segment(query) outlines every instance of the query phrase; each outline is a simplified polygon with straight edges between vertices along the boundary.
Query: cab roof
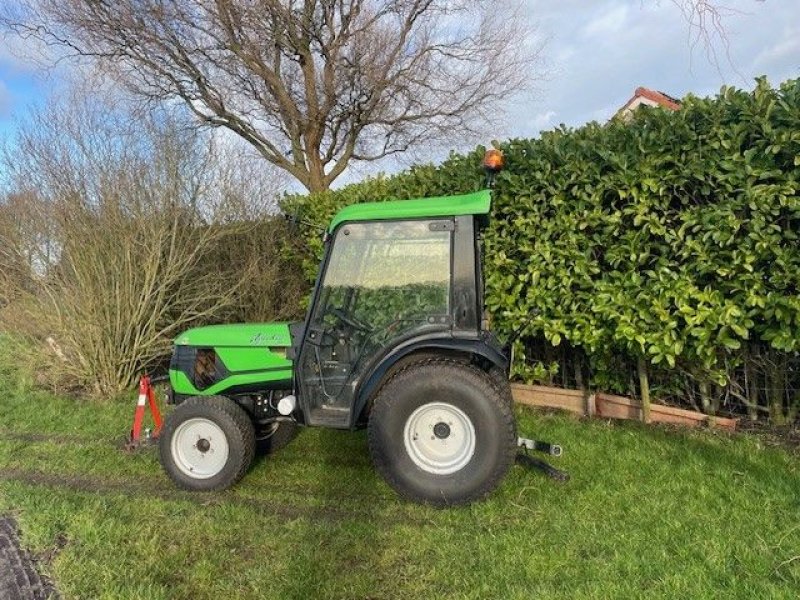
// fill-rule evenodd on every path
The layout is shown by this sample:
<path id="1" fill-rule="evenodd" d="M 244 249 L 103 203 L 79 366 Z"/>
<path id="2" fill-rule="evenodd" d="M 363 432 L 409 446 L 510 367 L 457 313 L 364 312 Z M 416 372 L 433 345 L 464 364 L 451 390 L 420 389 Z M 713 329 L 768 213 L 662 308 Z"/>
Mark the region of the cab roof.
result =
<path id="1" fill-rule="evenodd" d="M 485 215 L 489 213 L 491 202 L 491 192 L 485 189 L 471 194 L 378 202 L 354 204 L 341 209 L 333 218 L 329 227 L 331 233 L 342 223 L 358 221 L 393 220 L 468 215 Z"/>

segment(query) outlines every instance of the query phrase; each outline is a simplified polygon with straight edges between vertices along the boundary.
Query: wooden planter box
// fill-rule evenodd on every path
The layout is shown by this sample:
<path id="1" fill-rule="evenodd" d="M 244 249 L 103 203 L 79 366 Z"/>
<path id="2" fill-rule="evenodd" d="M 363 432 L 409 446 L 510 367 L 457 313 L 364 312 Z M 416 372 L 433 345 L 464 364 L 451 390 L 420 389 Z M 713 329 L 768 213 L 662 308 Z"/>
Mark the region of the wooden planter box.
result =
<path id="1" fill-rule="evenodd" d="M 534 406 L 563 409 L 581 415 L 587 415 L 583 391 L 543 386 L 517 384 L 511 384 L 513 398 L 517 403 Z"/>
<path id="2" fill-rule="evenodd" d="M 656 422 L 695 427 L 705 424 L 730 430 L 736 430 L 737 419 L 710 416 L 700 412 L 651 403 L 650 422 Z M 641 403 L 632 399 L 620 396 L 598 393 L 595 399 L 597 416 L 605 418 L 632 419 L 641 420 Z"/>
<path id="3" fill-rule="evenodd" d="M 535 386 L 520 384 L 511 384 L 512 392 L 515 401 L 526 405 L 561 409 L 584 416 L 597 416 L 603 418 L 642 420 L 641 403 L 628 397 L 599 393 L 586 395 L 584 391 L 543 386 Z M 737 419 L 710 416 L 699 412 L 651 403 L 650 422 L 656 422 L 695 427 L 705 424 L 733 431 L 736 427 Z"/>

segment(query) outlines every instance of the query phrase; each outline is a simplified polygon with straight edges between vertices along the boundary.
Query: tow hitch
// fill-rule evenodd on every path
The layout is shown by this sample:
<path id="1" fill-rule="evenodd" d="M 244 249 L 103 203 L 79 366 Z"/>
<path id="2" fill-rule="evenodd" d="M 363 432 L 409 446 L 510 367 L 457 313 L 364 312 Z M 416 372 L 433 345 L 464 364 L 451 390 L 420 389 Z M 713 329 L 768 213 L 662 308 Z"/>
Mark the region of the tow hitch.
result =
<path id="1" fill-rule="evenodd" d="M 565 482 L 569 480 L 569 474 L 554 467 L 545 461 L 529 455 L 529 451 L 533 450 L 547 454 L 554 457 L 560 457 L 563 452 L 562 447 L 558 445 L 526 438 L 519 437 L 517 441 L 517 446 L 523 450 L 517 454 L 516 462 L 521 465 L 530 468 L 537 469 L 543 472 L 548 476 L 558 481 Z"/>
<path id="2" fill-rule="evenodd" d="M 155 391 L 153 385 L 168 380 L 168 376 L 156 377 L 152 378 L 144 374 L 140 379 L 138 396 L 133 425 L 123 447 L 125 451 L 132 452 L 157 440 L 162 426 L 162 417 L 156 401 Z M 142 427 L 146 405 L 150 409 L 154 425 L 154 430 Z"/>

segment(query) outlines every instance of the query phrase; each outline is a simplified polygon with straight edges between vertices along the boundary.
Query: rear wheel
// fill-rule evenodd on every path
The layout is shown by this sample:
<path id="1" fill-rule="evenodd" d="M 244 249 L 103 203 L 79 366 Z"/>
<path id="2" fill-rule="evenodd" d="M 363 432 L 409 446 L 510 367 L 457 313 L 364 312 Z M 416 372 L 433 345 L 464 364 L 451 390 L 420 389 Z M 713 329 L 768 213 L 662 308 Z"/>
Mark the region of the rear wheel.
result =
<path id="1" fill-rule="evenodd" d="M 240 480 L 252 462 L 255 449 L 255 433 L 251 420 L 245 411 L 230 399 L 218 396 L 189 398 L 180 404 L 167 418 L 159 438 L 159 453 L 162 466 L 171 479 L 182 488 L 197 491 L 209 491 L 225 489 Z"/>
<path id="2" fill-rule="evenodd" d="M 514 461 L 516 445 L 516 432 L 513 413 L 505 396 L 490 376 L 475 367 L 462 363 L 434 360 L 411 365 L 394 375 L 382 388 L 375 400 L 368 425 L 370 451 L 377 470 L 398 493 L 412 500 L 442 506 L 462 504 L 484 497 L 496 488 Z"/>
<path id="3" fill-rule="evenodd" d="M 503 396 L 512 408 L 512 412 L 514 402 L 509 379 L 506 371 L 494 365 L 488 372 L 489 377 L 491 378 L 498 390 Z"/>

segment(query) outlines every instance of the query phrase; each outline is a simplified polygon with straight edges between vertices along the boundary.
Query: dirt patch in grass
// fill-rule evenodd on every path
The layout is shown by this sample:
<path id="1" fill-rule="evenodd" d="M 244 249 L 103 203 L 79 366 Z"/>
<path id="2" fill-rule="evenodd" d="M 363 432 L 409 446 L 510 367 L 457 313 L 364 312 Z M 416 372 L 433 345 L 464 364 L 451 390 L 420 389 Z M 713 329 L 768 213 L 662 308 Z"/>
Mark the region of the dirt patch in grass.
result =
<path id="1" fill-rule="evenodd" d="M 16 442 L 36 443 L 40 443 L 44 442 L 58 444 L 67 444 L 71 445 L 94 442 L 98 443 L 107 442 L 109 439 L 102 439 L 88 440 L 79 436 L 75 436 L 26 432 L 20 432 L 4 430 L 0 430 L 0 439 Z"/>
<path id="2" fill-rule="evenodd" d="M 745 433 L 756 435 L 768 446 L 781 447 L 785 448 L 795 453 L 800 454 L 800 423 L 792 425 L 782 426 L 773 425 L 760 421 L 752 421 L 741 419 L 738 425 L 738 430 Z"/>
<path id="3" fill-rule="evenodd" d="M 0 429 L 0 441 L 16 442 L 33 444 L 38 443 L 46 443 L 73 447 L 105 445 L 116 450 L 128 453 L 147 452 L 158 446 L 156 439 L 144 440 L 138 447 L 128 448 L 128 436 L 110 436 L 96 437 L 34 432 L 23 432 Z M 334 456 L 325 456 L 325 463 L 331 466 L 340 467 L 355 467 L 372 466 L 368 457 L 359 455 L 342 454 Z M 280 460 L 293 463 L 308 462 L 309 458 L 304 454 L 300 454 L 287 456 L 283 453 Z M 257 450 L 255 464 L 269 458 L 269 453 Z"/>
<path id="4" fill-rule="evenodd" d="M 54 587 L 50 581 L 39 573 L 36 562 L 31 555 L 20 546 L 17 525 L 13 518 L 8 515 L 0 515 L 0 598 L 7 600 L 45 600 L 59 597 Z"/>
<path id="5" fill-rule="evenodd" d="M 121 480 L 70 474 L 56 474 L 13 468 L 0 471 L 0 481 L 18 482 L 26 484 L 93 494 L 117 494 L 155 497 L 162 500 L 188 502 L 202 506 L 238 505 L 247 507 L 263 515 L 274 516 L 286 520 L 292 520 L 306 517 L 336 522 L 363 519 L 363 511 L 350 511 L 324 506 L 309 506 L 283 504 L 277 503 L 273 500 L 261 501 L 228 493 L 216 494 L 207 494 L 178 491 L 166 484 L 162 485 L 149 482 Z M 413 520 L 406 515 L 402 515 L 393 520 L 397 523 L 408 523 Z"/>

